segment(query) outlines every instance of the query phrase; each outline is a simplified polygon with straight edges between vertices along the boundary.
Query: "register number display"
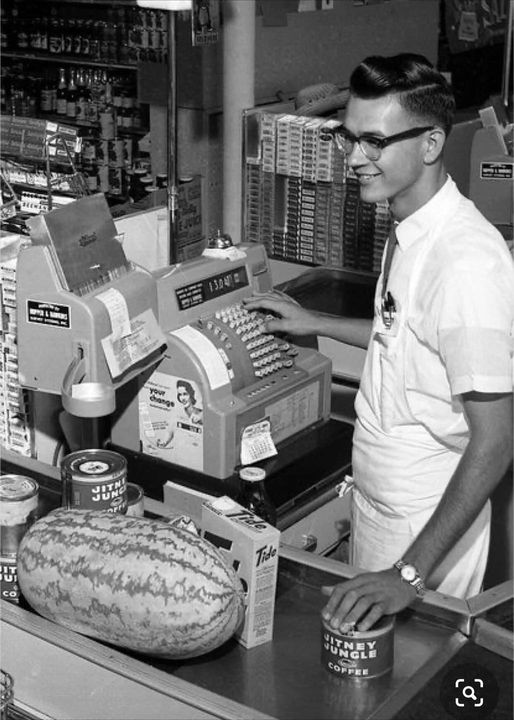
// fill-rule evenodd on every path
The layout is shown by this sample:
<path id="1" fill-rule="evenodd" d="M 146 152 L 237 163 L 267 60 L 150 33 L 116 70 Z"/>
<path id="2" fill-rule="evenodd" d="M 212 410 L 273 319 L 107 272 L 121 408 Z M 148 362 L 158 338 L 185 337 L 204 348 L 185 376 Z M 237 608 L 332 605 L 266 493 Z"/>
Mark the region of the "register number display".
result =
<path id="1" fill-rule="evenodd" d="M 179 288 L 175 291 L 179 309 L 182 311 L 201 304 L 220 296 L 233 292 L 238 289 L 249 285 L 246 268 L 243 266 L 221 273 L 217 274 Z"/>

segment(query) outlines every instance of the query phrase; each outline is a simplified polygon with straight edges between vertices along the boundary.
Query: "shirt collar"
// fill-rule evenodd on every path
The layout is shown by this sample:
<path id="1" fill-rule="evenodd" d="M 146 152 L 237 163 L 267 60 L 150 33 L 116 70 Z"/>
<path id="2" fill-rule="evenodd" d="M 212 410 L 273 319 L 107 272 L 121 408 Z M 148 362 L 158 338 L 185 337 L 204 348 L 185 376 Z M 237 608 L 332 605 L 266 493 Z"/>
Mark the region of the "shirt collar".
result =
<path id="1" fill-rule="evenodd" d="M 444 220 L 451 209 L 455 207 L 455 199 L 458 192 L 457 188 L 452 178 L 448 175 L 445 183 L 442 188 L 419 209 L 399 223 L 395 223 L 395 227 L 398 243 L 403 251 L 404 251 L 427 234 L 428 231 L 434 227 L 439 225 Z"/>

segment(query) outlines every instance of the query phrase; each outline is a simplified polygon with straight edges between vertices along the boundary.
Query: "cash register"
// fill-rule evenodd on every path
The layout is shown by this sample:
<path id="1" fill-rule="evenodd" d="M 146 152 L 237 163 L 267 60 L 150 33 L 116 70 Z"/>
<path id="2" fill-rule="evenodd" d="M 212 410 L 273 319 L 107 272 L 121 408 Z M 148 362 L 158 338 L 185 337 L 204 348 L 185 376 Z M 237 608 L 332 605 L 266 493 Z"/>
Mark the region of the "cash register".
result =
<path id="1" fill-rule="evenodd" d="M 66 412 L 84 418 L 110 416 L 110 443 L 124 452 L 155 460 L 161 466 L 178 468 L 220 481 L 233 475 L 239 466 L 262 461 L 274 462 L 294 440 L 296 460 L 305 451 L 316 451 L 317 431 L 330 424 L 331 361 L 312 347 L 303 347 L 266 332 L 264 314 L 246 310 L 243 299 L 255 292 L 272 288 L 270 268 L 264 247 L 258 244 L 239 245 L 152 273 L 127 261 L 104 197 L 100 194 L 86 197 L 31 221 L 31 243 L 20 251 L 17 270 L 19 382 L 24 387 L 61 396 Z"/>
<path id="2" fill-rule="evenodd" d="M 311 347 L 302 347 L 266 332 L 264 315 L 260 312 L 249 312 L 242 301 L 254 292 L 271 289 L 271 273 L 263 245 L 250 244 L 230 247 L 214 256 L 206 256 L 156 273 L 160 327 L 166 335 L 167 347 L 163 358 L 152 370 L 143 372 L 137 379 L 138 390 L 128 387 L 120 390 L 112 427 L 113 443 L 216 478 L 228 478 L 239 465 L 261 461 L 276 455 L 281 445 L 300 433 L 327 420 L 330 412 L 331 361 Z"/>

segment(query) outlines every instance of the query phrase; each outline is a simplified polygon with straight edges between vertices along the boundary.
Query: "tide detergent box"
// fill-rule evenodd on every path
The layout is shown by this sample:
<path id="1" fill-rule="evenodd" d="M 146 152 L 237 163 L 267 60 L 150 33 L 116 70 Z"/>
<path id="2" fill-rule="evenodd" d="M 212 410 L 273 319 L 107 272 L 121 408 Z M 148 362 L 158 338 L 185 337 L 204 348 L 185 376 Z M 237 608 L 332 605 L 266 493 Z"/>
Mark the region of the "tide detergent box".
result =
<path id="1" fill-rule="evenodd" d="M 204 502 L 202 508 L 201 535 L 219 549 L 227 561 L 235 570 L 242 583 L 246 595 L 245 612 L 245 619 L 235 636 L 239 643 L 247 649 L 271 641 L 273 636 L 275 597 L 277 583 L 280 531 L 257 516 L 227 496 L 223 496 L 212 501 Z"/>

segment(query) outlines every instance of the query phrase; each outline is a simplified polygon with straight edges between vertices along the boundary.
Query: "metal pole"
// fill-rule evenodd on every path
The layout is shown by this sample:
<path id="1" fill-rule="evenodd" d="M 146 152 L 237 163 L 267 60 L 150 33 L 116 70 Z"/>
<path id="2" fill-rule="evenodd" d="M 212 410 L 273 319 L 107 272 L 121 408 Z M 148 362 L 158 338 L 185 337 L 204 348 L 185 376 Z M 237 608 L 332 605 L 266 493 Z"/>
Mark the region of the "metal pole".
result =
<path id="1" fill-rule="evenodd" d="M 167 193 L 168 225 L 169 229 L 168 236 L 170 259 L 171 264 L 177 263 L 178 202 L 178 180 L 177 157 L 177 124 L 178 118 L 177 107 L 176 62 L 177 52 L 176 19 L 175 11 L 168 11 L 168 82 L 167 105 Z"/>
<path id="2" fill-rule="evenodd" d="M 504 59 L 502 79 L 502 99 L 504 107 L 508 109 L 510 98 L 510 80 L 513 69 L 512 64 L 513 38 L 514 8 L 514 0 L 510 0 L 509 4 L 504 53 Z"/>
<path id="3" fill-rule="evenodd" d="M 223 32 L 223 231 L 231 236 L 235 245 L 241 241 L 242 227 L 243 184 L 242 179 L 243 155 L 243 111 L 253 107 L 255 103 L 254 87 L 255 61 L 255 0 L 225 0 L 224 4 L 225 8 Z"/>

